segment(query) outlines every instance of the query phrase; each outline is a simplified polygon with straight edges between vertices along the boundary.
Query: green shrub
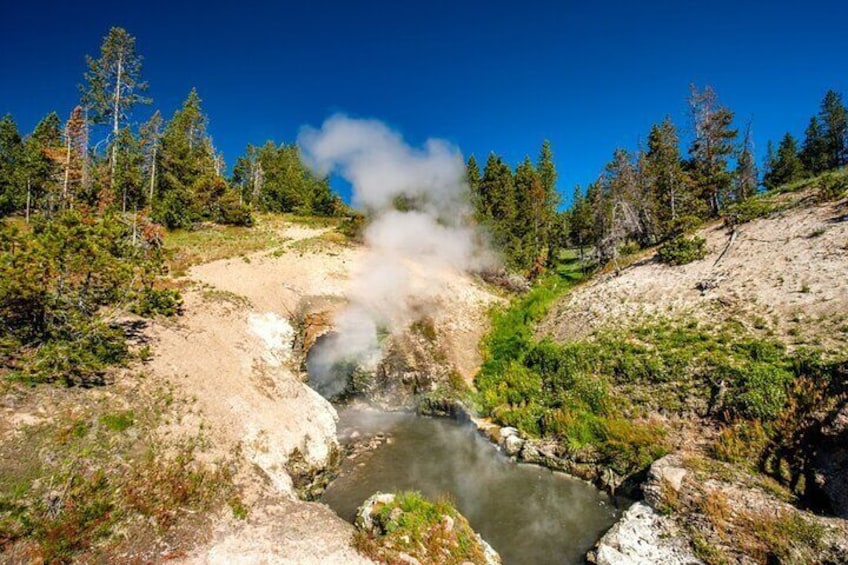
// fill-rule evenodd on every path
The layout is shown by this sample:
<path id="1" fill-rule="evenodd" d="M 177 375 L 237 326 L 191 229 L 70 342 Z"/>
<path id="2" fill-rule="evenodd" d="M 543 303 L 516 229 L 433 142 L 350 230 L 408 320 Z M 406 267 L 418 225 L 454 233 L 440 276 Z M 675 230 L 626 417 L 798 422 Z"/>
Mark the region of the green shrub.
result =
<path id="1" fill-rule="evenodd" d="M 158 289 L 146 287 L 139 294 L 136 300 L 130 307 L 131 311 L 141 316 L 150 317 L 157 315 L 172 316 L 178 315 L 182 310 L 183 303 L 181 293 L 175 289 Z"/>
<path id="2" fill-rule="evenodd" d="M 839 198 L 848 191 L 848 174 L 843 173 L 830 173 L 822 176 L 819 183 L 820 191 L 820 198 L 823 200 L 834 200 Z"/>
<path id="3" fill-rule="evenodd" d="M 175 291 L 154 291 L 153 287 L 164 268 L 156 229 L 142 229 L 140 235 L 132 222 L 116 214 L 94 217 L 75 211 L 65 211 L 50 219 L 40 218 L 33 223 L 32 233 L 23 234 L 12 228 L 0 227 L 0 320 L 0 346 L 6 354 L 5 366 L 15 374 L 35 382 L 63 381 L 68 384 L 92 384 L 98 382 L 107 366 L 123 362 L 128 353 L 123 332 L 100 318 L 105 310 L 135 309 L 147 313 L 158 307 L 167 309 L 180 299 Z"/>
<path id="4" fill-rule="evenodd" d="M 706 256 L 706 242 L 704 238 L 697 236 L 691 238 L 687 238 L 683 236 L 677 236 L 664 244 L 658 249 L 657 256 L 660 262 L 670 265 L 684 265 L 702 259 Z"/>
<path id="5" fill-rule="evenodd" d="M 786 205 L 774 201 L 765 196 L 761 196 L 747 199 L 730 205 L 723 213 L 722 215 L 726 223 L 732 225 L 736 225 L 748 222 L 756 219 L 768 217 L 776 213 L 786 209 Z"/>
<path id="6" fill-rule="evenodd" d="M 759 421 L 751 421 L 743 420 L 723 429 L 710 447 L 710 454 L 718 460 L 733 463 L 746 463 L 755 467 L 762 452 L 767 446 L 769 439 L 765 430 Z"/>
<path id="7" fill-rule="evenodd" d="M 746 418 L 752 418 L 766 421 L 772 420 L 778 416 L 785 406 L 788 398 L 788 387 L 795 378 L 792 373 L 779 365 L 753 361 L 740 367 L 724 370 L 732 385 L 728 407 L 741 417 Z"/>
<path id="8" fill-rule="evenodd" d="M 240 202 L 238 196 L 232 191 L 227 191 L 220 199 L 217 204 L 218 210 L 216 221 L 221 224 L 239 226 L 251 226 L 254 224 L 250 207 Z"/>

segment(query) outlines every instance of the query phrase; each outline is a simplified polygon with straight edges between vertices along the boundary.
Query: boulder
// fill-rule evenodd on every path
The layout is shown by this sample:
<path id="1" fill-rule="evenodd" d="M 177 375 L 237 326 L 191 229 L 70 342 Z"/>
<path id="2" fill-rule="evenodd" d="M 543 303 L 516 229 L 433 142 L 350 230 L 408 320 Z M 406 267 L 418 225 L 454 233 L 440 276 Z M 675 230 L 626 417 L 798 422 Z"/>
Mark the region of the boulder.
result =
<path id="1" fill-rule="evenodd" d="M 671 519 L 661 515 L 644 502 L 636 502 L 624 513 L 622 517 L 601 539 L 592 553 L 586 557 L 588 561 L 597 565 L 645 565 L 652 564 L 675 565 L 694 565 L 703 563 L 692 552 L 685 538 L 677 532 L 677 527 Z"/>

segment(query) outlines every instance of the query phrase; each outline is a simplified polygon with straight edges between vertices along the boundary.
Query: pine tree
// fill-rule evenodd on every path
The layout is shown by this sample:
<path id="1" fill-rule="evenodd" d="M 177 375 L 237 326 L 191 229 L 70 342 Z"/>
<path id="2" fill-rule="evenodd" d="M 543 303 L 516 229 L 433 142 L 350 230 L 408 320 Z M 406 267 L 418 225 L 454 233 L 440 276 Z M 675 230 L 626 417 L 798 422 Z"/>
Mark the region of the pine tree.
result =
<path id="1" fill-rule="evenodd" d="M 824 153 L 824 164 L 825 170 L 835 169 L 848 164 L 848 111 L 842 101 L 841 95 L 830 89 L 825 95 L 821 104 L 820 119 L 824 127 L 824 141 L 823 145 Z"/>
<path id="2" fill-rule="evenodd" d="M 213 150 L 206 132 L 208 119 L 203 113 L 199 96 L 196 89 L 192 89 L 181 107 L 167 124 L 160 140 L 161 168 L 160 183 L 164 192 L 188 188 L 201 174 L 214 173 L 215 169 Z"/>
<path id="3" fill-rule="evenodd" d="M 514 219 L 509 231 L 520 244 L 520 256 L 516 259 L 523 269 L 530 269 L 540 258 L 542 246 L 542 237 L 546 237 L 548 220 L 545 208 L 545 196 L 541 178 L 529 157 L 525 157 L 524 161 L 516 167 L 514 179 L 516 206 Z"/>
<path id="4" fill-rule="evenodd" d="M 512 266 L 521 268 L 522 264 L 520 239 L 514 235 L 517 213 L 516 190 L 512 171 L 508 165 L 503 162 L 502 158 L 494 153 L 490 153 L 480 182 L 478 216 L 479 220 L 492 232 L 495 243 L 504 253 L 508 263 Z"/>
<path id="5" fill-rule="evenodd" d="M 737 130 L 732 129 L 733 113 L 725 107 L 719 105 L 716 93 L 708 86 L 701 92 L 692 84 L 689 102 L 694 123 L 695 137 L 690 149 L 692 178 L 701 198 L 714 216 L 728 199 L 732 186 L 732 175 L 728 168 L 728 158 L 735 153 L 734 142 L 738 134 Z"/>
<path id="6" fill-rule="evenodd" d="M 648 148 L 645 158 L 644 173 L 651 188 L 651 193 L 648 197 L 653 206 L 656 219 L 657 234 L 661 240 L 674 234 L 680 229 L 682 222 L 679 220 L 693 213 L 691 196 L 688 178 L 683 168 L 676 129 L 670 117 L 666 117 L 662 123 L 653 125 L 648 137 Z"/>
<path id="7" fill-rule="evenodd" d="M 87 55 L 86 62 L 89 70 L 84 74 L 86 85 L 81 87 L 83 104 L 89 112 L 89 119 L 95 124 L 111 124 L 112 144 L 110 170 L 113 180 L 117 164 L 119 145 L 116 141 L 123 122 L 136 104 L 149 104 L 152 100 L 141 95 L 147 90 L 147 83 L 141 80 L 142 57 L 135 52 L 135 38 L 124 29 L 119 27 L 112 27 L 103 41 L 98 60 Z"/>
<path id="8" fill-rule="evenodd" d="M 52 213 L 59 199 L 59 195 L 64 178 L 63 172 L 67 154 L 63 138 L 61 120 L 56 112 L 52 112 L 38 122 L 29 138 L 25 142 L 26 175 L 28 180 L 27 217 L 33 207 L 39 207 L 49 214 Z"/>
<path id="9" fill-rule="evenodd" d="M 207 189 L 209 184 L 201 186 L 196 183 L 204 176 L 216 176 L 213 149 L 206 131 L 208 120 L 201 109 L 201 101 L 196 89 L 192 89 L 181 107 L 167 124 L 160 139 L 159 162 L 161 172 L 158 176 L 156 194 L 154 201 L 154 218 L 170 227 L 185 227 L 198 220 L 200 215 L 193 189 L 198 187 Z"/>
<path id="10" fill-rule="evenodd" d="M 163 119 L 159 110 L 156 110 L 149 120 L 140 128 L 140 138 L 141 146 L 144 156 L 144 171 L 147 181 L 147 199 L 148 205 L 152 205 L 157 179 L 159 155 L 163 123 Z"/>
<path id="11" fill-rule="evenodd" d="M 551 236 L 554 223 L 563 224 L 557 220 L 558 216 L 557 209 L 561 201 L 556 186 L 558 176 L 549 140 L 545 140 L 542 144 L 536 166 L 536 170 L 541 182 L 541 192 L 536 199 L 538 224 L 540 228 L 538 234 L 539 245 L 544 246 L 547 239 L 547 259 L 549 263 L 556 259 L 556 238 Z"/>
<path id="12" fill-rule="evenodd" d="M 24 144 L 14 119 L 8 114 L 0 120 L 0 217 L 10 214 L 23 208 L 25 197 L 25 190 L 22 184 L 24 157 Z"/>
<path id="13" fill-rule="evenodd" d="M 756 193 L 758 184 L 758 174 L 754 152 L 753 141 L 751 135 L 751 129 L 750 124 L 746 128 L 737 163 L 735 178 L 735 192 L 734 196 L 735 200 L 740 201 L 748 199 Z"/>
<path id="14" fill-rule="evenodd" d="M 592 234 L 592 214 L 591 205 L 588 198 L 584 196 L 580 186 L 576 184 L 573 194 L 571 207 L 568 214 L 568 235 L 570 243 L 578 247 L 580 256 L 581 264 L 585 262 L 584 251 L 585 246 L 591 242 Z"/>
<path id="15" fill-rule="evenodd" d="M 74 201 L 82 191 L 87 165 L 87 129 L 82 107 L 77 105 L 73 110 L 64 128 L 65 159 L 63 165 L 64 175 L 61 199 L 63 206 L 72 208 Z"/>
<path id="16" fill-rule="evenodd" d="M 600 199 L 593 206 L 596 216 L 596 254 L 600 263 L 617 262 L 620 245 L 630 238 L 639 238 L 645 229 L 638 211 L 640 198 L 638 173 L 631 154 L 623 149 L 618 149 L 614 152 L 613 159 L 606 167 L 599 181 L 600 187 Z"/>
<path id="17" fill-rule="evenodd" d="M 472 195 L 478 194 L 481 177 L 479 167 L 473 154 L 469 156 L 466 167 L 466 181 Z"/>
<path id="18" fill-rule="evenodd" d="M 120 131 L 116 141 L 119 158 L 117 162 L 117 167 L 114 172 L 112 187 L 115 199 L 121 202 L 121 211 L 136 210 L 145 206 L 147 199 L 147 192 L 144 182 L 143 168 L 144 156 L 140 141 L 134 137 L 130 128 L 126 127 Z"/>
<path id="19" fill-rule="evenodd" d="M 258 150 L 256 146 L 248 144 L 244 156 L 238 157 L 234 165 L 232 174 L 231 183 L 239 190 L 240 201 L 252 205 L 258 205 L 262 185 L 263 177 L 261 164 L 258 159 Z"/>
<path id="20" fill-rule="evenodd" d="M 816 116 L 813 116 L 805 132 L 805 137 L 800 154 L 800 158 L 806 170 L 810 173 L 815 175 L 827 170 L 826 138 L 824 129 Z"/>
<path id="21" fill-rule="evenodd" d="M 31 136 L 35 142 L 44 148 L 55 147 L 53 148 L 62 146 L 62 135 L 61 120 L 56 112 L 51 112 L 39 121 L 35 127 Z"/>
<path id="22" fill-rule="evenodd" d="M 768 171 L 764 178 L 763 182 L 767 189 L 771 190 L 786 184 L 803 178 L 806 174 L 802 163 L 798 155 L 798 151 L 797 142 L 791 134 L 786 133 L 778 147 L 776 154 L 773 155 L 768 166 Z"/>

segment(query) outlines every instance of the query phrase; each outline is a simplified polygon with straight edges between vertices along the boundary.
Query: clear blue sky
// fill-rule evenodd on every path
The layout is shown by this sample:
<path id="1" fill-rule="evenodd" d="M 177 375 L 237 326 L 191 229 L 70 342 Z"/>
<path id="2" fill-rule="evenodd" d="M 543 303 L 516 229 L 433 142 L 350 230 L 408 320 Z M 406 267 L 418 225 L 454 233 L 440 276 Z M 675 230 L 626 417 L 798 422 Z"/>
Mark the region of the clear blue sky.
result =
<path id="1" fill-rule="evenodd" d="M 633 149 L 652 124 L 670 113 L 685 136 L 689 128 L 685 101 L 689 83 L 713 85 L 722 101 L 736 112 L 739 126 L 751 119 L 758 152 L 762 157 L 768 139 L 777 139 L 787 130 L 800 136 L 826 89 L 833 88 L 848 96 L 848 1 L 764 2 L 698 1 L 628 2 L 372 1 L 230 2 L 201 2 L 193 6 L 162 2 L 4 2 L 0 8 L 0 114 L 12 113 L 23 131 L 29 131 L 41 116 L 55 108 L 64 119 L 77 100 L 86 54 L 96 55 L 109 26 L 122 26 L 135 36 L 155 103 L 168 118 L 193 86 L 197 86 L 210 119 L 210 131 L 230 166 L 248 143 L 293 141 L 301 124 L 317 125 L 334 112 L 383 119 L 416 144 L 431 136 L 448 139 L 482 162 L 492 149 L 514 163 L 528 154 L 535 158 L 542 139 L 551 139 L 560 174 L 559 189 L 570 196 L 573 184 L 593 181 L 617 145 Z M 138 121 L 145 119 L 151 110 L 142 107 L 134 115 Z"/>

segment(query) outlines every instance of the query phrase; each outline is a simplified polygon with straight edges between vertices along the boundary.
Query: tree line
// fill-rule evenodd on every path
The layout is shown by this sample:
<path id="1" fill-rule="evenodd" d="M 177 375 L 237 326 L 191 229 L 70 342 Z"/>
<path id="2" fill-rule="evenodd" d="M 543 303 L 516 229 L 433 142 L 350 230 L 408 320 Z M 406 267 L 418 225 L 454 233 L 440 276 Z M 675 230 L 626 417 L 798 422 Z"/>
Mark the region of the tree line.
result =
<path id="1" fill-rule="evenodd" d="M 0 217 L 19 213 L 28 219 L 35 213 L 51 216 L 61 210 L 72 208 L 100 213 L 107 209 L 128 212 L 142 211 L 168 228 L 187 227 L 201 220 L 244 225 L 252 223 L 252 211 L 293 212 L 328 216 L 344 210 L 340 199 L 332 193 L 327 179 L 317 179 L 300 164 L 294 145 L 247 146 L 246 155 L 237 160 L 232 177 L 228 178 L 222 154 L 215 148 L 197 89 L 192 89 L 182 105 L 167 122 L 158 109 L 141 125 L 131 121 L 133 108 L 153 103 L 142 74 L 142 58 L 136 51 L 135 38 L 122 28 L 112 28 L 104 39 L 98 58 L 86 57 L 87 70 L 80 88 L 80 101 L 64 122 L 55 111 L 43 118 L 29 135 L 21 135 L 11 114 L 0 119 Z M 107 135 L 95 142 L 92 133 L 105 130 Z"/>
<path id="2" fill-rule="evenodd" d="M 633 152 L 619 148 L 598 178 L 584 190 L 576 186 L 570 209 L 564 215 L 566 239 L 571 246 L 593 249 L 595 261 L 601 264 L 616 261 L 622 249 L 629 245 L 646 247 L 681 238 L 685 233 L 704 221 L 721 216 L 727 209 L 754 196 L 760 189 L 760 177 L 754 153 L 750 124 L 742 132 L 734 126 L 734 113 L 720 103 L 714 90 L 709 86 L 701 90 L 692 85 L 689 103 L 694 137 L 684 157 L 676 126 L 669 117 L 651 127 L 646 145 Z M 845 166 L 848 161 L 846 109 L 839 94 L 829 90 L 824 96 L 819 114 L 811 119 L 803 145 L 800 149 L 790 134 L 786 135 L 775 153 L 770 142 L 761 185 L 769 190 L 790 182 Z"/>

